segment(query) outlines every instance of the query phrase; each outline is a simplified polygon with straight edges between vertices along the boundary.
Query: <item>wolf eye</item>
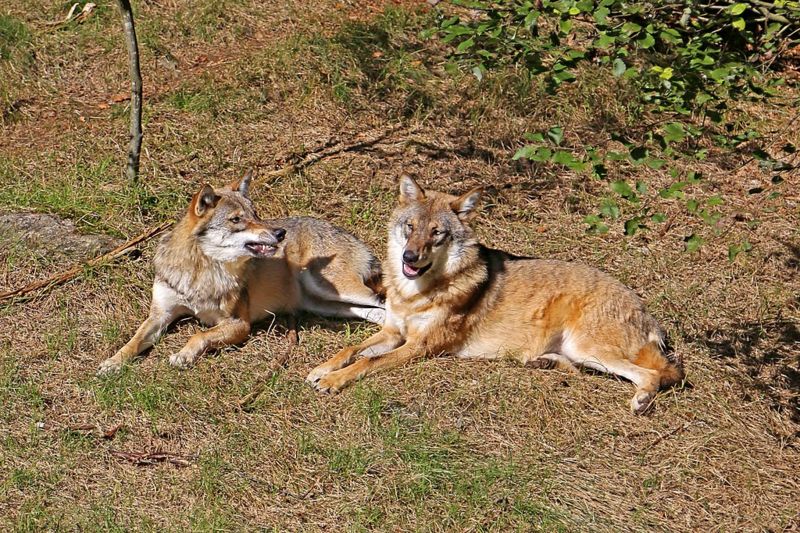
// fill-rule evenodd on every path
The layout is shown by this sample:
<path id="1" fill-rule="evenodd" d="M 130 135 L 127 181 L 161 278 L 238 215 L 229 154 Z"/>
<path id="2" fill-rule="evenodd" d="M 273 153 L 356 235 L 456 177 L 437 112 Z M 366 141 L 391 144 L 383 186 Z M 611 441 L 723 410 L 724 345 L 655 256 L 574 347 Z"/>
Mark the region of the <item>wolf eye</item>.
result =
<path id="1" fill-rule="evenodd" d="M 406 223 L 406 229 L 409 231 L 413 231 L 414 227 L 412 223 Z"/>
<path id="2" fill-rule="evenodd" d="M 234 224 L 239 224 L 237 223 L 241 222 L 241 217 L 237 216 L 234 216 L 229 219 L 230 222 Z"/>
<path id="3" fill-rule="evenodd" d="M 441 236 L 445 234 L 445 231 L 437 229 L 433 229 L 435 230 L 432 230 L 432 235 L 436 237 L 437 237 Z"/>

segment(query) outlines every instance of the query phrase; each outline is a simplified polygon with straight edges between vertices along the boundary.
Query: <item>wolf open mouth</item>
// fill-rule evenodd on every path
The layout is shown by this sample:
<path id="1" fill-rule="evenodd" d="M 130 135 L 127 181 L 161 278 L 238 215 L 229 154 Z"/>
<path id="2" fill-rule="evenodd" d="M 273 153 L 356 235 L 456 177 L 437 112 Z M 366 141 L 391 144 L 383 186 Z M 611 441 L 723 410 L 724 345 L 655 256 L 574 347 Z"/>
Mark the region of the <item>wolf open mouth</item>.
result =
<path id="1" fill-rule="evenodd" d="M 265 243 L 255 242 L 250 242 L 245 244 L 245 248 L 249 251 L 256 256 L 268 257 L 274 255 L 276 251 L 276 246 L 270 245 Z"/>
<path id="2" fill-rule="evenodd" d="M 421 276 L 431 268 L 432 262 L 422 267 L 415 267 L 407 263 L 403 262 L 402 269 L 404 276 L 409 279 L 415 279 Z"/>

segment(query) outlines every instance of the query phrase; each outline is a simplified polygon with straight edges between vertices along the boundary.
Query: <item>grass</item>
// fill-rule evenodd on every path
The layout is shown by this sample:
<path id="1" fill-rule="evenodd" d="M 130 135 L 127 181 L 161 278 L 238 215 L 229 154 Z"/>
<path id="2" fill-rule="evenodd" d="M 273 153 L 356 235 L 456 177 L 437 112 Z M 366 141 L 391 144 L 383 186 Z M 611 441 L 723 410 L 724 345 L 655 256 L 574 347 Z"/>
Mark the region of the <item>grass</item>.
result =
<path id="1" fill-rule="evenodd" d="M 72 220 L 81 231 L 129 237 L 182 212 L 201 182 L 224 183 L 255 166 L 254 199 L 262 216 L 319 215 L 355 233 L 383 256 L 385 228 L 401 172 L 415 175 L 424 185 L 455 192 L 479 185 L 490 186 L 477 230 L 484 243 L 522 254 L 583 261 L 609 271 L 643 296 L 686 361 L 690 385 L 661 395 L 653 415 L 636 419 L 626 412 L 631 385 L 604 375 L 534 372 L 507 361 L 490 363 L 437 358 L 378 375 L 333 397 L 319 397 L 302 380 L 324 358 L 376 331 L 373 325 L 301 315 L 300 340 L 285 370 L 274 372 L 273 361 L 287 349 L 285 317 L 260 325 L 245 344 L 208 355 L 189 371 L 175 371 L 166 362 L 201 325 L 182 320 L 151 351 L 113 379 L 95 379 L 95 366 L 128 339 L 148 311 L 155 241 L 143 246 L 141 257 L 128 257 L 26 301 L 3 303 L 0 313 L 0 527 L 5 530 L 395 530 L 522 531 L 781 530 L 795 528 L 798 460 L 798 256 L 797 175 L 751 159 L 744 147 L 708 145 L 705 159 L 670 162 L 682 173 L 699 171 L 704 179 L 686 188 L 684 199 L 652 199 L 668 220 L 624 238 L 622 218 L 610 221 L 607 235 L 589 235 L 582 220 L 611 194 L 606 183 L 549 163 L 511 162 L 526 133 L 563 125 L 565 146 L 619 148 L 608 136 L 652 119 L 630 105 L 629 88 L 592 67 L 553 95 L 537 79 L 510 68 L 478 80 L 448 68 L 438 44 L 418 37 L 433 15 L 406 3 L 294 3 L 264 8 L 255 2 L 138 3 L 136 15 L 142 38 L 146 126 L 140 183 L 127 183 L 122 172 L 127 135 L 127 102 L 114 102 L 114 95 L 127 91 L 127 59 L 113 6 L 106 6 L 84 24 L 42 26 L 64 16 L 70 5 L 19 4 L 0 15 L 0 46 L 12 52 L 0 64 L 4 130 L 0 140 L 0 210 L 43 210 Z M 730 102 L 743 130 L 757 130 L 771 155 L 793 165 L 792 107 L 776 102 Z M 74 260 L 31 248 L 20 236 L 2 233 L 0 283 L 3 291 L 69 267 Z M 348 142 L 399 124 L 407 128 L 372 146 L 323 159 L 296 174 L 267 179 L 264 175 L 327 143 Z M 645 182 L 652 196 L 673 181 L 667 170 L 609 162 L 608 178 Z M 135 466 L 110 455 L 110 449 L 134 452 L 167 451 L 187 458 L 192 466 Z M 717 225 L 708 225 L 685 205 L 688 198 L 704 200 L 719 194 L 725 199 Z M 121 428 L 112 439 L 71 428 L 89 425 Z M 694 232 L 706 239 L 698 253 L 686 254 L 684 239 Z M 729 263 L 727 247 L 745 239 L 753 245 Z M 262 385 L 264 391 L 243 410 L 239 401 Z M 782 102 L 796 102 L 796 87 L 783 87 Z"/>

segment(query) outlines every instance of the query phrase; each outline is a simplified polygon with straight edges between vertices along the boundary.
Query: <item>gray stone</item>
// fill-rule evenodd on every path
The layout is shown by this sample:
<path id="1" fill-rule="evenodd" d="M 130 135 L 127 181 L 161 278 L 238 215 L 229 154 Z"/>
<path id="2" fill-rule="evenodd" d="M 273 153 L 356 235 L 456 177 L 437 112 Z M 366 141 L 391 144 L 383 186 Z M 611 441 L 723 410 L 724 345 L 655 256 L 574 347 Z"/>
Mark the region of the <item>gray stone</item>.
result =
<path id="1" fill-rule="evenodd" d="M 105 235 L 79 233 L 72 221 L 48 214 L 32 213 L 0 213 L 0 243 L 15 241 L 20 242 L 28 249 L 69 257 L 76 260 L 90 258 L 110 250 L 120 243 L 118 239 Z"/>

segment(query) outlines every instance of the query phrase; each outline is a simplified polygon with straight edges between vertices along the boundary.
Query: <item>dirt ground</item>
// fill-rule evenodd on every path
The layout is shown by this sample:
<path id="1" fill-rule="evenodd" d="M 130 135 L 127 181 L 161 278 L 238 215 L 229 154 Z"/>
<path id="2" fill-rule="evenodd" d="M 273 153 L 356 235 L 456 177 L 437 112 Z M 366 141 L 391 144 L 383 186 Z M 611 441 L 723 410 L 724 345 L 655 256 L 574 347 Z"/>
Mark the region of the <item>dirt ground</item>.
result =
<path id="1" fill-rule="evenodd" d="M 96 378 L 95 368 L 129 338 L 148 310 L 154 240 L 113 264 L 87 269 L 72 282 L 0 305 L 0 530 L 392 530 L 790 531 L 800 529 L 800 193 L 800 156 L 785 147 L 798 145 L 798 91 L 789 85 L 772 101 L 730 103 L 742 131 L 755 130 L 760 138 L 735 150 L 708 144 L 705 158 L 673 161 L 659 169 L 622 164 L 609 167 L 609 178 L 646 182 L 645 203 L 667 219 L 626 238 L 622 225 L 632 206 L 601 235 L 588 234 L 583 219 L 609 194 L 607 182 L 551 164 L 512 162 L 527 133 L 562 125 L 565 146 L 612 146 L 611 132 L 634 131 L 650 118 L 639 113 L 619 83 L 590 70 L 554 95 L 513 69 L 498 72 L 483 82 L 446 71 L 442 43 L 418 37 L 433 16 L 424 2 L 343 1 L 261 3 L 247 0 L 135 1 L 145 87 L 145 132 L 140 183 L 124 179 L 129 83 L 120 20 L 112 5 L 102 5 L 79 21 L 63 22 L 71 4 L 37 1 L 0 7 L 0 213 L 47 212 L 71 220 L 82 233 L 127 239 L 180 214 L 203 180 L 220 185 L 255 167 L 254 198 L 262 217 L 308 214 L 326 218 L 358 235 L 383 258 L 385 227 L 401 172 L 413 175 L 425 186 L 457 193 L 479 184 L 489 188 L 477 229 L 484 243 L 520 254 L 587 262 L 616 276 L 640 294 L 667 331 L 688 372 L 687 383 L 660 395 L 650 415 L 636 418 L 627 410 L 632 384 L 601 374 L 534 371 L 506 361 L 489 363 L 436 358 L 377 375 L 332 397 L 319 395 L 302 381 L 310 369 L 342 347 L 377 330 L 367 323 L 300 316 L 298 347 L 288 345 L 286 316 L 259 326 L 245 344 L 208 355 L 189 371 L 173 370 L 166 361 L 201 325 L 181 320 L 151 352 L 111 379 Z M 0 233 L 0 292 L 72 267 L 85 257 L 67 256 L 8 231 Z M 720 197 L 719 220 L 708 225 L 678 202 L 655 194 L 672 183 L 669 169 L 700 172 L 701 179 L 686 188 L 687 198 Z M 751 155 L 755 143 L 790 169 L 778 171 Z M 753 247 L 729 261 L 729 247 L 746 241 Z M 698 252 L 684 251 L 692 233 L 704 240 Z M 149 453 L 156 464 L 136 464 Z M 275 365 L 291 349 L 285 368 Z"/>

